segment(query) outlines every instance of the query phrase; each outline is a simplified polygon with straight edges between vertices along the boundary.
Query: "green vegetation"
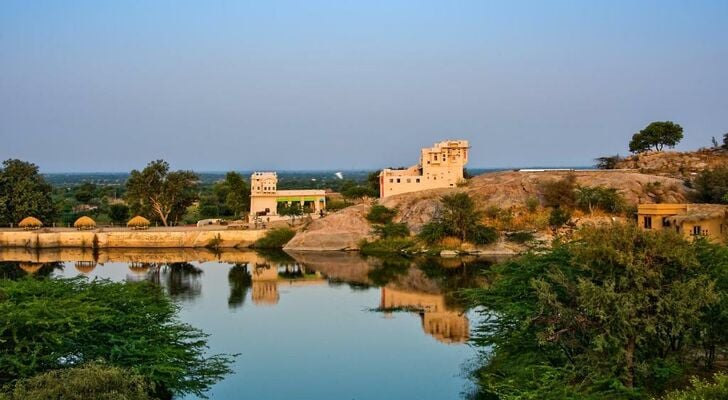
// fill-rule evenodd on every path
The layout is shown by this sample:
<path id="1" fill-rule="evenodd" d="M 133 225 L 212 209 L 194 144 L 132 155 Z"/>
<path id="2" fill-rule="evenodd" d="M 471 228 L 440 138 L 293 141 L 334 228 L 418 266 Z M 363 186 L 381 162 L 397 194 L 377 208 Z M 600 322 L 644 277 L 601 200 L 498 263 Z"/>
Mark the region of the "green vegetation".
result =
<path id="1" fill-rule="evenodd" d="M 536 238 L 532 232 L 524 231 L 519 231 L 515 232 L 506 235 L 506 240 L 516 243 L 525 243 L 533 241 Z"/>
<path id="2" fill-rule="evenodd" d="M 634 134 L 629 144 L 629 151 L 635 153 L 640 153 L 652 150 L 661 151 L 665 145 L 671 148 L 675 147 L 683 138 L 683 129 L 680 125 L 670 121 L 653 122 L 639 132 Z"/>
<path id="3" fill-rule="evenodd" d="M 576 191 L 577 187 L 576 178 L 574 174 L 567 174 L 564 178 L 557 180 L 553 180 L 544 182 L 539 185 L 539 190 L 542 197 L 544 206 L 549 207 L 560 207 L 572 209 L 576 206 Z"/>
<path id="4" fill-rule="evenodd" d="M 481 211 L 477 210 L 475 203 L 469 195 L 465 193 L 458 193 L 441 197 L 441 208 L 439 214 L 435 216 L 432 221 L 424 225 L 419 235 L 422 240 L 429 244 L 434 244 L 448 236 L 453 236 L 457 237 L 464 242 L 469 242 L 477 244 L 488 244 L 494 242 L 498 236 L 496 231 L 492 228 L 484 226 L 480 221 L 483 215 Z"/>
<path id="5" fill-rule="evenodd" d="M 147 282 L 114 283 L 102 280 L 88 281 L 84 278 L 66 279 L 25 279 L 0 281 L 0 384 L 7 384 L 51 371 L 94 361 L 117 367 L 129 369 L 145 379 L 156 398 L 169 398 L 174 394 L 201 394 L 230 371 L 231 356 L 223 355 L 206 356 L 206 335 L 197 329 L 180 322 L 177 317 L 178 308 L 159 287 Z M 39 382 L 45 382 L 47 377 L 39 377 Z"/>
<path id="6" fill-rule="evenodd" d="M 373 228 L 374 233 L 381 238 L 385 239 L 394 238 L 408 237 L 410 233 L 408 226 L 404 223 L 390 223 L 392 222 L 382 225 L 378 225 Z"/>
<path id="7" fill-rule="evenodd" d="M 703 170 L 695 179 L 693 185 L 696 190 L 697 201 L 705 203 L 719 203 L 728 204 L 728 165 L 710 170 Z"/>
<path id="8" fill-rule="evenodd" d="M 609 213 L 619 213 L 623 211 L 625 207 L 625 201 L 615 188 L 608 188 L 600 186 L 590 187 L 581 186 L 575 189 L 576 206 L 582 210 L 592 213 L 598 208 Z"/>
<path id="9" fill-rule="evenodd" d="M 141 172 L 133 169 L 126 183 L 127 192 L 125 197 L 134 214 L 144 215 L 151 220 L 157 220 L 165 226 L 178 223 L 181 219 L 190 205 L 198 199 L 197 188 L 198 176 L 191 171 L 178 171 L 170 172 L 168 163 L 162 160 L 151 161 Z"/>
<path id="10" fill-rule="evenodd" d="M 689 242 L 672 231 L 644 231 L 631 224 L 616 224 L 606 227 L 586 227 L 579 231 L 577 240 L 567 243 L 555 243 L 553 248 L 538 254 L 534 253 L 494 266 L 488 274 L 489 287 L 467 291 L 472 304 L 483 308 L 484 321 L 476 328 L 474 344 L 489 350 L 475 374 L 482 398 L 513 399 L 637 399 L 650 398 L 682 386 L 689 377 L 704 371 L 713 371 L 723 365 L 728 347 L 728 248 L 701 241 Z"/>
<path id="11" fill-rule="evenodd" d="M 392 222 L 393 218 L 397 215 L 397 210 L 388 208 L 382 205 L 373 205 L 370 210 L 365 217 L 368 221 L 374 224 L 386 224 Z"/>
<path id="12" fill-rule="evenodd" d="M 291 218 L 291 223 L 295 222 L 295 218 L 304 214 L 304 211 L 299 202 L 291 202 L 290 204 L 286 203 L 277 203 L 278 208 L 277 213 L 282 216 L 287 216 Z"/>
<path id="13" fill-rule="evenodd" d="M 49 371 L 32 377 L 19 380 L 10 388 L 6 394 L 0 393 L 0 400 L 46 400 L 50 399 L 79 400 L 97 399 L 102 400 L 148 400 L 152 398 L 149 394 L 151 388 L 142 376 L 130 369 L 94 363 L 90 363 L 81 366 Z"/>
<path id="14" fill-rule="evenodd" d="M 109 206 L 109 217 L 112 222 L 119 225 L 123 225 L 129 220 L 130 216 L 129 212 L 129 208 L 126 204 L 119 203 L 113 204 Z"/>
<path id="15" fill-rule="evenodd" d="M 550 227 L 555 230 L 563 226 L 568 223 L 571 219 L 571 212 L 564 208 L 558 207 L 554 207 L 549 214 L 549 218 L 548 222 Z"/>
<path id="16" fill-rule="evenodd" d="M 371 242 L 364 240 L 360 245 L 360 252 L 364 255 L 380 255 L 393 253 L 410 254 L 418 251 L 419 247 L 415 241 L 408 237 L 392 237 L 388 238 L 381 238 Z"/>
<path id="17" fill-rule="evenodd" d="M 609 156 L 601 157 L 595 159 L 596 164 L 594 165 L 599 169 L 605 169 L 607 170 L 616 169 L 617 165 L 623 159 L 618 155 Z"/>
<path id="18" fill-rule="evenodd" d="M 669 393 L 661 399 L 666 400 L 721 400 L 728 399 L 728 376 L 724 373 L 718 373 L 714 375 L 713 382 L 704 381 L 697 377 L 693 377 L 691 380 L 691 387 L 683 390 L 679 390 Z"/>
<path id="19" fill-rule="evenodd" d="M 15 159 L 4 160 L 0 172 L 0 225 L 16 224 L 25 217 L 33 216 L 39 219 L 47 225 L 51 224 L 54 220 L 56 212 L 51 195 L 52 188 L 39 173 L 36 165 Z"/>
<path id="20" fill-rule="evenodd" d="M 296 232 L 291 229 L 283 227 L 284 228 L 276 228 L 268 230 L 262 238 L 258 239 L 255 243 L 253 247 L 263 249 L 280 249 L 294 237 Z"/>

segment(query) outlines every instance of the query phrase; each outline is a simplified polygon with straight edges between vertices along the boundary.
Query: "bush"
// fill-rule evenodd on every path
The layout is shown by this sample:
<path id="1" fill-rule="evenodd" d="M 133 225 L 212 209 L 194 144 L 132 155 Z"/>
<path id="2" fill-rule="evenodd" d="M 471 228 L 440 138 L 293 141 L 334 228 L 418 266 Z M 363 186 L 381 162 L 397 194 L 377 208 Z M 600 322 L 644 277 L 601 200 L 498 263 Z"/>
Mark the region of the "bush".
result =
<path id="1" fill-rule="evenodd" d="M 576 204 L 580 209 L 592 213 L 596 208 L 611 213 L 618 213 L 623 211 L 625 206 L 625 201 L 616 189 L 599 186 L 595 187 L 580 187 L 576 189 Z"/>
<path id="2" fill-rule="evenodd" d="M 572 173 L 561 179 L 544 182 L 540 184 L 540 190 L 544 201 L 544 205 L 548 207 L 557 207 L 574 208 L 576 201 L 575 191 L 577 187 L 576 182 L 576 178 Z"/>
<path id="3" fill-rule="evenodd" d="M 360 253 L 366 255 L 374 255 L 392 253 L 404 253 L 406 254 L 416 252 L 418 247 L 415 241 L 409 238 L 388 238 L 386 239 L 379 239 L 372 242 L 365 241 L 360 244 Z"/>
<path id="4" fill-rule="evenodd" d="M 618 163 L 623 159 L 619 155 L 610 156 L 600 157 L 595 159 L 596 163 L 596 167 L 599 169 L 606 169 L 608 170 L 617 168 Z"/>
<path id="5" fill-rule="evenodd" d="M 703 171 L 696 177 L 694 185 L 697 192 L 697 201 L 705 203 L 728 204 L 728 198 L 726 197 L 728 194 L 728 167 L 722 167 Z"/>
<path id="6" fill-rule="evenodd" d="M 520 231 L 518 232 L 514 232 L 510 234 L 507 235 L 506 239 L 509 241 L 516 243 L 524 243 L 528 242 L 533 241 L 535 237 L 533 233 L 526 231 Z"/>
<path id="7" fill-rule="evenodd" d="M 497 231 L 493 228 L 482 225 L 478 225 L 472 231 L 469 239 L 472 243 L 477 244 L 483 245 L 493 243 L 498 239 L 498 235 Z"/>
<path id="8" fill-rule="evenodd" d="M 551 210 L 549 217 L 549 224 L 553 229 L 557 229 L 561 227 L 570 221 L 571 217 L 571 213 L 567 210 L 563 209 L 559 207 L 556 207 Z"/>
<path id="9" fill-rule="evenodd" d="M 540 201 L 535 197 L 531 196 L 526 199 L 525 204 L 527 210 L 532 213 L 536 211 L 540 205 Z"/>
<path id="10" fill-rule="evenodd" d="M 326 204 L 326 210 L 332 212 L 334 212 L 345 208 L 351 205 L 345 201 L 330 199 L 332 200 L 327 199 Z"/>
<path id="11" fill-rule="evenodd" d="M 77 367 L 49 371 L 30 378 L 21 379 L 15 383 L 5 395 L 0 394 L 0 400 L 40 400 L 53 399 L 76 400 L 98 399 L 103 400 L 147 400 L 152 398 L 148 395 L 151 388 L 147 382 L 133 370 L 93 363 Z"/>
<path id="12" fill-rule="evenodd" d="M 283 227 L 285 228 L 278 228 L 272 229 L 267 231 L 264 236 L 256 241 L 253 246 L 254 248 L 269 249 L 280 249 L 287 243 L 295 236 L 295 232 L 291 229 Z"/>
<path id="13" fill-rule="evenodd" d="M 703 381 L 697 377 L 693 377 L 691 380 L 691 387 L 686 389 L 672 392 L 663 397 L 663 400 L 719 400 L 728 399 L 728 376 L 724 373 L 717 373 L 714 377 L 714 382 Z"/>
<path id="14" fill-rule="evenodd" d="M 444 223 L 440 221 L 434 220 L 422 226 L 419 235 L 420 239 L 429 244 L 435 244 L 448 235 L 448 230 Z"/>
<path id="15" fill-rule="evenodd" d="M 173 394 L 182 395 L 187 393 L 199 395 L 229 372 L 230 357 L 223 355 L 206 356 L 207 342 L 205 333 L 178 321 L 176 304 L 158 287 L 148 282 L 133 282 L 117 283 L 100 280 L 89 281 L 83 278 L 69 279 L 42 279 L 0 280 L 0 384 L 62 368 L 76 362 L 95 360 L 122 368 L 131 368 L 151 384 L 157 397 L 168 397 Z"/>
<path id="16" fill-rule="evenodd" d="M 387 224 L 375 226 L 373 230 L 375 234 L 381 238 L 385 238 L 405 237 L 409 236 L 410 232 L 408 226 L 404 223 L 385 223 Z"/>
<path id="17" fill-rule="evenodd" d="M 382 205 L 373 205 L 368 213 L 365 218 L 371 223 L 380 224 L 384 224 L 391 223 L 397 212 L 395 209 L 391 209 L 386 207 Z"/>

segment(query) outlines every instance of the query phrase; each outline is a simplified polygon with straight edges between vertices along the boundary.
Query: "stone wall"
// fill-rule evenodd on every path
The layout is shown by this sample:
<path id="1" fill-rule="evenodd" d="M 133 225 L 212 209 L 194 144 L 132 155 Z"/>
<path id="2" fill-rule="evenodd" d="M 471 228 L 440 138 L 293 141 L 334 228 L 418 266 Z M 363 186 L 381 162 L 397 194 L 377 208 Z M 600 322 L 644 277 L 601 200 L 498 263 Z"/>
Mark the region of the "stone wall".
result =
<path id="1" fill-rule="evenodd" d="M 51 248 L 98 248 L 102 249 L 111 248 L 200 248 L 209 246 L 216 242 L 217 247 L 224 248 L 248 247 L 264 235 L 265 230 L 179 230 L 168 229 L 164 230 L 126 231 L 41 231 L 30 231 L 12 230 L 0 231 L 0 247 Z"/>

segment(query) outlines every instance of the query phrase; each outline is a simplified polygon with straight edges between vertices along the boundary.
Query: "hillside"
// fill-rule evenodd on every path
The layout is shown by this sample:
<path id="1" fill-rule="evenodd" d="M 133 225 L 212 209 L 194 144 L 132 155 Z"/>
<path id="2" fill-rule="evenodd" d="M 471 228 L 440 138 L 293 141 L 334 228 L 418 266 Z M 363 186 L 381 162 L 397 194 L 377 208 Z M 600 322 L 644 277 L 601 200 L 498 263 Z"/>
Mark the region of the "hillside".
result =
<path id="1" fill-rule="evenodd" d="M 531 172 L 508 171 L 483 174 L 473 178 L 465 187 L 437 189 L 388 197 L 379 201 L 383 205 L 401 210 L 396 220 L 406 223 L 413 232 L 418 232 L 422 225 L 431 220 L 439 204 L 439 198 L 445 194 L 463 191 L 471 195 L 482 210 L 495 205 L 500 208 L 523 207 L 529 198 L 540 198 L 539 186 L 542 182 L 561 179 L 568 174 L 574 174 L 579 185 L 586 186 L 603 186 L 617 189 L 628 204 L 663 202 L 685 202 L 689 191 L 680 179 L 631 172 L 608 170 L 610 171 L 585 171 L 563 172 L 553 171 Z M 364 217 L 368 210 L 369 205 L 361 204 L 347 208 L 311 223 L 307 229 L 297 234 L 286 247 L 287 250 L 354 250 L 358 248 L 358 243 L 361 239 L 370 237 L 371 227 Z"/>
<path id="2" fill-rule="evenodd" d="M 696 151 L 688 152 L 665 151 L 661 152 L 650 152 L 633 155 L 625 158 L 617 162 L 616 168 L 621 169 L 633 169 L 643 173 L 681 178 L 687 178 L 703 170 L 728 165 L 728 150 L 722 149 L 701 149 Z"/>

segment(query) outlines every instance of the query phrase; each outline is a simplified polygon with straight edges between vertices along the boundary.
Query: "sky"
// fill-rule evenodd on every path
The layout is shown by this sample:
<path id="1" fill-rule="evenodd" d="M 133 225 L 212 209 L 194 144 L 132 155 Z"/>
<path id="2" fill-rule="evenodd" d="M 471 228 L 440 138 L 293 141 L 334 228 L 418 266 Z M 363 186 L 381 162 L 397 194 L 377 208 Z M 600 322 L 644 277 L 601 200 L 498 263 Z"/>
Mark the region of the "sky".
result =
<path id="1" fill-rule="evenodd" d="M 162 157 L 174 168 L 202 171 L 253 170 L 371 169 L 416 164 L 420 148 L 445 139 L 468 139 L 472 147 L 469 167 L 585 166 L 601 155 L 627 154 L 630 136 L 653 121 L 672 120 L 684 126 L 685 138 L 677 149 L 687 150 L 710 145 L 713 135 L 720 140 L 728 127 L 728 0 L 717 1 L 457 1 L 338 0 L 326 1 L 49 1 L 3 0 L 0 4 L 0 159 L 17 158 L 37 163 L 43 172 L 124 172 Z"/>

